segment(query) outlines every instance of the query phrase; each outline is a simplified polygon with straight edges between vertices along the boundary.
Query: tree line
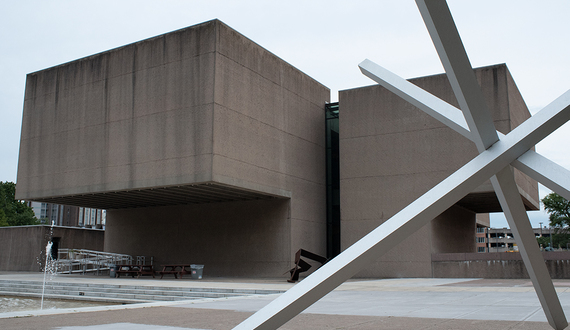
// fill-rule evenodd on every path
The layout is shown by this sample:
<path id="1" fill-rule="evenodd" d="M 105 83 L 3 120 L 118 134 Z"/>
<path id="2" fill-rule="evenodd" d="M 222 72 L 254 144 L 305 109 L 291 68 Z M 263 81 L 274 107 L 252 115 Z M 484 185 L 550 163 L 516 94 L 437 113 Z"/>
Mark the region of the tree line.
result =
<path id="1" fill-rule="evenodd" d="M 570 242 L 570 202 L 556 193 L 551 193 L 541 200 L 547 213 L 549 214 L 549 219 L 550 227 L 553 228 L 552 236 L 552 240 L 548 237 L 541 237 L 537 238 L 539 244 L 540 244 L 544 247 L 550 246 L 552 248 L 557 248 L 559 247 L 566 248 Z"/>
<path id="2" fill-rule="evenodd" d="M 36 218 L 32 208 L 28 206 L 25 202 L 16 200 L 15 197 L 15 192 L 16 184 L 12 182 L 4 182 L 0 181 L 0 227 L 11 226 L 16 226 L 35 225 L 40 224 L 40 221 Z"/>

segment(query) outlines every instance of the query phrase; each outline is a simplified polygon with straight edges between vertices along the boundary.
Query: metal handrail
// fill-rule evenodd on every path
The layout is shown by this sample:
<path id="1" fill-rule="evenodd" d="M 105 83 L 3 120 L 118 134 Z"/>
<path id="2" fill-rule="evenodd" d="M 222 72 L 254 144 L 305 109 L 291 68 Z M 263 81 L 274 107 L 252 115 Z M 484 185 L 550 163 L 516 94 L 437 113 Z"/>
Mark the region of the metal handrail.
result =
<path id="1" fill-rule="evenodd" d="M 73 249 L 63 248 L 58 250 L 58 258 L 54 261 L 56 266 L 56 272 L 64 274 L 95 272 L 98 276 L 100 272 L 111 270 L 111 265 L 122 264 L 133 264 L 133 257 L 129 255 L 83 249 Z"/>

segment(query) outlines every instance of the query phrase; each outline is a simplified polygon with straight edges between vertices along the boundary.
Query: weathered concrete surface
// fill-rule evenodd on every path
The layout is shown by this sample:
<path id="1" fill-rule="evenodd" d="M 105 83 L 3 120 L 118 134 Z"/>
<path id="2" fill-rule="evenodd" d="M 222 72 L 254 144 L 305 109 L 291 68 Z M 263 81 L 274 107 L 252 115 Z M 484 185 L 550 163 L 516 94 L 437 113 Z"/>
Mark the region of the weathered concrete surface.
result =
<path id="1" fill-rule="evenodd" d="M 278 188 L 287 190 L 286 175 L 314 182 L 322 177 L 323 121 L 323 106 L 330 98 L 328 89 L 219 21 L 211 21 L 31 74 L 27 77 L 17 194 L 19 199 L 33 199 L 74 194 L 217 181 L 228 182 L 257 190 Z"/>
<path id="2" fill-rule="evenodd" d="M 140 42 L 31 74 L 27 77 L 17 191 L 18 199 L 28 199 L 91 192 L 109 191 L 159 185 L 211 180 L 212 149 L 213 73 L 215 64 L 215 40 L 216 24 L 210 21 L 195 29 L 187 29 Z"/>
<path id="3" fill-rule="evenodd" d="M 214 181 L 262 191 L 264 186 L 275 187 L 291 193 L 290 209 L 282 213 L 279 220 L 275 218 L 265 219 L 278 225 L 284 221 L 290 221 L 289 243 L 288 247 L 291 258 L 300 247 L 325 255 L 325 157 L 324 104 L 330 100 L 330 90 L 235 31 L 220 24 L 216 58 L 213 125 L 214 137 L 212 174 Z M 269 240 L 265 249 L 273 249 Z M 244 220 L 243 225 L 255 228 Z M 273 242 L 282 241 L 274 237 Z M 286 270 L 280 270 L 276 275 Z"/>
<path id="4" fill-rule="evenodd" d="M 42 270 L 45 254 L 46 245 L 51 238 L 59 238 L 59 248 L 87 249 L 92 250 L 99 251 L 103 250 L 105 232 L 101 230 L 54 226 L 39 225 L 35 226 L 0 227 L 0 271 L 38 271 Z"/>
<path id="5" fill-rule="evenodd" d="M 340 124 L 340 148 L 342 227 L 342 248 L 346 248 L 402 209 L 477 155 L 475 145 L 460 135 L 380 86 L 377 85 L 340 92 L 341 119 Z M 475 252 L 475 213 L 498 212 L 502 210 L 488 181 L 458 203 L 457 209 L 448 211 L 401 243 L 357 276 L 414 277 L 432 277 L 431 254 L 439 252 Z M 475 70 L 498 130 L 507 133 L 531 115 L 504 64 Z M 445 74 L 410 80 L 415 84 L 448 102 L 458 106 Z M 517 173 L 517 182 L 527 209 L 538 209 L 538 184 L 521 173 Z"/>
<path id="6" fill-rule="evenodd" d="M 290 219 L 286 217 L 290 206 L 290 200 L 271 200 L 219 203 L 142 208 L 118 210 L 109 210 L 107 217 L 115 220 L 108 222 L 106 229 L 105 251 L 138 255 L 152 256 L 157 269 L 163 264 L 204 264 L 204 276 L 242 276 L 263 277 L 281 275 L 291 266 L 291 229 Z"/>
<path id="7" fill-rule="evenodd" d="M 284 325 L 279 329 L 447 329 L 463 329 L 467 330 L 484 329 L 550 329 L 531 284 L 529 280 L 418 279 L 387 279 L 377 280 L 348 281 Z M 70 330 L 82 327 L 95 330 L 151 328 L 168 330 L 183 329 L 231 329 L 278 295 L 258 295 L 256 296 L 142 304 L 136 304 L 61 310 L 45 310 L 0 314 L 0 328 L 5 329 L 55 329 Z M 100 279 L 88 276 L 65 276 L 68 281 L 86 283 L 136 284 L 142 288 L 150 288 L 157 285 L 182 288 L 275 289 L 290 287 L 283 279 L 196 280 L 162 280 L 121 278 L 113 279 Z M 554 283 L 566 313 L 570 310 L 568 280 L 555 280 Z M 0 281 L 6 277 L 11 279 L 13 274 L 0 274 Z M 26 274 L 19 274 L 23 281 L 30 277 Z"/>
<path id="8" fill-rule="evenodd" d="M 19 329 L 38 330 L 62 328 L 64 330 L 70 330 L 79 327 L 89 327 L 93 330 L 107 330 L 119 327 L 125 327 L 131 324 L 133 328 L 146 326 L 161 330 L 171 330 L 196 329 L 227 330 L 234 327 L 254 313 L 248 312 L 240 312 L 229 310 L 203 309 L 189 309 L 173 307 L 155 307 L 114 311 L 79 313 L 64 315 L 52 315 L 6 319 L 0 320 L 0 324 L 5 329 L 15 330 Z M 343 315 L 315 314 L 301 314 L 279 329 L 286 330 L 317 330 L 331 328 L 368 330 L 381 329 L 447 329 L 486 330 L 491 328 L 501 330 L 515 329 L 526 330 L 551 330 L 552 328 L 545 322 L 489 320 L 468 320 L 379 316 Z"/>
<path id="9" fill-rule="evenodd" d="M 529 279 L 528 273 L 519 252 L 512 252 L 510 253 L 466 253 L 434 254 L 432 257 L 433 273 L 433 277 L 440 278 L 464 278 Z M 556 279 L 570 279 L 570 252 L 566 251 L 555 251 L 553 252 L 543 252 L 543 256 L 551 278 Z"/>
<path id="10" fill-rule="evenodd" d="M 325 161 L 324 106 L 330 97 L 330 90 L 219 21 L 215 20 L 152 38 L 28 75 L 27 80 L 16 198 L 28 200 L 49 200 L 56 203 L 58 197 L 66 199 L 59 203 L 81 205 L 103 195 L 110 204 L 97 207 L 117 210 L 108 213 L 106 250 L 137 255 L 155 255 L 160 262 L 201 262 L 215 274 L 279 275 L 289 268 L 295 251 L 302 248 L 321 254 L 325 254 Z M 231 188 L 233 197 L 240 196 L 239 191 L 259 193 L 268 198 L 266 216 L 258 210 L 259 204 L 250 201 L 169 207 L 155 205 L 162 192 L 171 192 L 180 186 L 196 186 L 215 183 L 214 199 L 223 200 L 228 194 L 223 188 Z M 113 193 L 119 198 L 130 198 L 128 192 L 140 200 L 137 206 L 153 206 L 142 209 L 124 209 L 119 205 L 111 204 Z M 183 204 L 195 203 L 190 197 Z"/>

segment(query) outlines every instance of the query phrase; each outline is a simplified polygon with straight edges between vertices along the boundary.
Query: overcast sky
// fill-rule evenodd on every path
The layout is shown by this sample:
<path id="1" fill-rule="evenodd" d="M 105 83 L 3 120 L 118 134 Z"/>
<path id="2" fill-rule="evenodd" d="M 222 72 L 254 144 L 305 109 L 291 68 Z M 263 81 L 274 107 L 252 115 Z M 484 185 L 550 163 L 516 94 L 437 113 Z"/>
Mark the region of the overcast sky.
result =
<path id="1" fill-rule="evenodd" d="M 338 99 L 336 91 L 373 84 L 358 71 L 358 63 L 367 58 L 406 78 L 442 73 L 443 69 L 415 4 L 414 0 L 288 1 L 218 1 L 214 0 L 188 1 L 127 1 L 115 0 L 82 1 L 78 0 L 56 1 L 36 0 L 2 1 L 0 5 L 0 131 L 2 139 L 0 146 L 0 181 L 16 181 L 23 98 L 26 74 L 215 18 L 219 19 L 331 89 L 333 102 Z M 570 88 L 570 45 L 568 33 L 570 29 L 570 0 L 533 1 L 525 0 L 448 0 L 449 4 L 473 67 L 506 63 L 532 113 L 536 112 Z M 570 125 L 566 124 L 538 145 L 537 151 L 570 170 L 569 144 L 570 138 Z M 530 212 L 533 225 L 549 221 L 543 212 Z M 507 222 L 494 215 L 491 226 L 504 227 Z M 541 197 L 550 191 L 541 188 Z"/>

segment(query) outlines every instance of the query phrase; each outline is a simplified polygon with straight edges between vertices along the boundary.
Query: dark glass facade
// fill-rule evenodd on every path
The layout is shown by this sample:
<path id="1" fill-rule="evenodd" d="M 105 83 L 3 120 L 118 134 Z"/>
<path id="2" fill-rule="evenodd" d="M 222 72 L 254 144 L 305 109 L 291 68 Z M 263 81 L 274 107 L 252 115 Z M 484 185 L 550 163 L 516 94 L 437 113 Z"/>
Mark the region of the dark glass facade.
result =
<path id="1" fill-rule="evenodd" d="M 340 229 L 340 181 L 339 158 L 339 104 L 338 103 L 330 103 L 325 105 L 326 117 L 326 177 L 327 175 L 326 184 L 327 214 L 327 258 L 331 259 L 341 252 Z"/>

